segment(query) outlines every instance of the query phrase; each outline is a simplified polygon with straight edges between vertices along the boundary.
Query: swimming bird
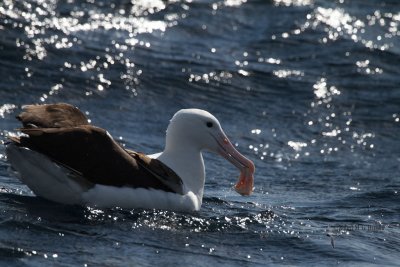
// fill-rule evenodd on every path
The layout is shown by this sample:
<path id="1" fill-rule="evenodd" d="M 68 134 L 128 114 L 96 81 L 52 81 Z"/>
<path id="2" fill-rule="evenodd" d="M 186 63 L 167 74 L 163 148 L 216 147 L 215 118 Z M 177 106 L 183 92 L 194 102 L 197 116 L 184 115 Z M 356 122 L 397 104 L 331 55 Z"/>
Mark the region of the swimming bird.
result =
<path id="1" fill-rule="evenodd" d="M 202 154 L 203 149 L 220 154 L 240 170 L 239 179 L 234 188 L 241 195 L 250 195 L 253 189 L 255 168 L 253 163 L 237 151 L 223 131 L 219 122 L 213 115 L 206 111 L 198 109 L 181 109 L 173 116 L 167 128 L 165 148 L 161 153 L 148 155 L 124 148 L 105 130 L 90 124 L 87 118 L 77 107 L 64 103 L 32 105 L 23 106 L 23 112 L 16 117 L 22 124 L 20 137 L 11 137 L 6 149 L 7 158 L 20 179 L 24 183 L 38 196 L 60 203 L 95 206 L 102 208 L 112 207 L 131 208 L 152 208 L 169 210 L 196 211 L 201 208 L 205 181 L 205 169 Z"/>

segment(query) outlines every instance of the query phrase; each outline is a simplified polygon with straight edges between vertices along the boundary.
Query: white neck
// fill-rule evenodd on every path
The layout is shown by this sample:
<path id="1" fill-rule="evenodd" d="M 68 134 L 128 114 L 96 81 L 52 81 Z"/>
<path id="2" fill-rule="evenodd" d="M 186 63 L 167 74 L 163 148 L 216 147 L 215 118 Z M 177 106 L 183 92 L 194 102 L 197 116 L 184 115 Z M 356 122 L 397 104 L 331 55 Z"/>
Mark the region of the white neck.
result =
<path id="1" fill-rule="evenodd" d="M 178 144 L 173 141 L 175 140 L 169 140 L 167 135 L 167 140 L 165 149 L 157 159 L 161 161 L 169 167 L 176 172 L 176 173 L 182 180 L 184 185 L 184 189 L 185 193 L 191 192 L 195 194 L 198 199 L 198 203 L 201 205 L 203 196 L 205 177 L 205 169 L 202 155 L 200 149 L 190 144 L 186 144 L 181 139 Z"/>

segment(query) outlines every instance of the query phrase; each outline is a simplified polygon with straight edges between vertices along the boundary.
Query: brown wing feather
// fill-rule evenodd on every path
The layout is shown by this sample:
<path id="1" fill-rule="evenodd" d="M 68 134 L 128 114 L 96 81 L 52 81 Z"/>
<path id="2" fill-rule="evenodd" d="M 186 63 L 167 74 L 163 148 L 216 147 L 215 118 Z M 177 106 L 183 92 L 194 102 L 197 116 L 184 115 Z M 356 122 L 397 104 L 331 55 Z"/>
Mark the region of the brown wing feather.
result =
<path id="1" fill-rule="evenodd" d="M 153 159 L 142 153 L 140 153 L 130 150 L 124 150 L 131 156 L 136 159 L 137 162 L 140 167 L 144 168 L 164 184 L 172 189 L 178 193 L 183 194 L 183 186 L 182 181 L 178 175 L 174 171 L 157 159 Z"/>
<path id="2" fill-rule="evenodd" d="M 183 193 L 182 182 L 175 172 L 159 161 L 143 154 L 132 151 L 127 152 L 103 129 L 87 124 L 76 125 L 82 121 L 75 118 L 69 120 L 66 116 L 71 113 L 71 108 L 77 109 L 65 104 L 59 104 L 50 108 L 52 114 L 44 115 L 45 119 L 38 118 L 49 109 L 49 105 L 42 106 L 29 106 L 20 116 L 22 122 L 31 123 L 35 122 L 35 126 L 42 125 L 55 127 L 37 128 L 27 127 L 20 130 L 29 137 L 22 136 L 18 140 L 11 140 L 18 144 L 39 152 L 47 156 L 56 162 L 61 164 L 78 172 L 90 182 L 96 184 L 119 186 L 124 186 L 160 189 L 168 192 Z M 67 111 L 59 111 L 63 106 L 67 108 Z M 29 114 L 33 110 L 33 114 Z M 61 125 L 66 127 L 59 127 Z"/>
<path id="3" fill-rule="evenodd" d="M 56 104 L 36 105 L 27 105 L 23 107 L 23 112 L 16 117 L 22 122 L 22 123 L 25 128 L 56 128 L 71 127 L 83 125 L 88 125 L 88 121 L 85 115 L 77 108 L 71 105 L 63 103 Z"/>

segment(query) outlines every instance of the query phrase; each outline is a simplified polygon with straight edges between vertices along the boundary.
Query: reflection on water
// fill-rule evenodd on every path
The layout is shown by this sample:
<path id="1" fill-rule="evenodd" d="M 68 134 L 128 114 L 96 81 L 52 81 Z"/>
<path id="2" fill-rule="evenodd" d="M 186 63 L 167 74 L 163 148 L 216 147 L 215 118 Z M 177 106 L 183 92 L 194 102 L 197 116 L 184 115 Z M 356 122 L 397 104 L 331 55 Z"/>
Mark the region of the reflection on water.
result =
<path id="1" fill-rule="evenodd" d="M 214 113 L 237 148 L 256 163 L 255 194 L 247 198 L 240 197 L 231 189 L 236 173 L 220 159 L 206 153 L 207 176 L 204 206 L 200 213 L 189 214 L 152 210 L 97 209 L 54 205 L 32 196 L 31 192 L 10 174 L 3 147 L 0 146 L 0 199 L 2 234 L 0 253 L 12 259 L 28 259 L 34 265 L 50 264 L 123 266 L 128 262 L 138 265 L 182 264 L 215 265 L 271 264 L 316 265 L 324 254 L 325 263 L 340 262 L 358 265 L 360 261 L 384 265 L 398 261 L 396 247 L 399 242 L 396 228 L 388 228 L 379 233 L 335 231 L 335 249 L 331 247 L 330 226 L 341 224 L 389 224 L 397 219 L 399 195 L 398 167 L 399 159 L 398 133 L 400 124 L 399 63 L 399 4 L 394 1 L 323 1 L 301 0 L 248 1 L 240 0 L 200 1 L 93 1 L 89 0 L 53 1 L 49 0 L 31 1 L 4 0 L 0 4 L 0 141 L 5 143 L 7 134 L 16 134 L 17 122 L 14 118 L 22 104 L 33 103 L 69 102 L 80 107 L 94 124 L 105 127 L 127 147 L 150 153 L 160 152 L 164 143 L 166 125 L 177 109 L 191 107 L 204 108 Z"/>

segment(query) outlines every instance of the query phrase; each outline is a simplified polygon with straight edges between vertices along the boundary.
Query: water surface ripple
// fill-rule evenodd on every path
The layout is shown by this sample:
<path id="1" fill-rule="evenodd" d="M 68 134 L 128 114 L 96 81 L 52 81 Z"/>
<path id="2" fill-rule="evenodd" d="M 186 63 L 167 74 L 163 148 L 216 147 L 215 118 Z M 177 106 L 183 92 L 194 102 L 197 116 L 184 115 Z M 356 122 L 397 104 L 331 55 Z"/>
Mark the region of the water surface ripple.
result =
<path id="1" fill-rule="evenodd" d="M 398 265 L 400 252 L 400 179 L 399 175 L 400 153 L 400 72 L 398 66 L 400 59 L 400 5 L 399 1 L 321 0 L 209 0 L 177 1 L 3 0 L 0 5 L 0 142 L 5 142 L 7 134 L 15 134 L 18 123 L 14 118 L 24 104 L 68 102 L 81 108 L 94 124 L 105 128 L 125 146 L 149 153 L 162 151 L 165 130 L 171 116 L 180 108 L 195 107 L 209 110 L 219 118 L 226 132 L 240 151 L 254 161 L 257 169 L 254 194 L 249 197 L 238 196 L 232 188 L 238 174 L 230 164 L 212 154 L 205 154 L 207 173 L 204 204 L 200 212 L 188 213 L 154 210 L 99 209 L 55 204 L 36 197 L 12 175 L 2 145 L 0 149 L 0 263 L 9 266 L 159 266 L 245 266 L 290 265 L 317 266 L 324 265 Z"/>

